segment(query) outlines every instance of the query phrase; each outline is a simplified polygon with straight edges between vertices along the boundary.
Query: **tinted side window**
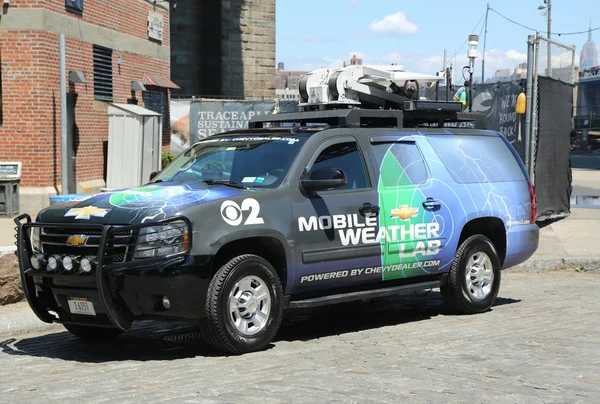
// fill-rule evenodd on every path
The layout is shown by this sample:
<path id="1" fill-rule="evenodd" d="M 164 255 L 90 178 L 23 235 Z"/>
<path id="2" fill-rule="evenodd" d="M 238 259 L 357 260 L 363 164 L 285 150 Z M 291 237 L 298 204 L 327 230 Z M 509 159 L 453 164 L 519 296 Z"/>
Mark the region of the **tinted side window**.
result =
<path id="1" fill-rule="evenodd" d="M 376 159 L 380 167 L 380 180 L 384 187 L 408 186 L 422 183 L 426 181 L 428 177 L 427 169 L 417 145 L 413 143 L 374 143 L 373 149 Z"/>
<path id="2" fill-rule="evenodd" d="M 525 178 L 520 166 L 511 152 L 500 137 L 459 135 L 443 136 L 432 135 L 427 138 L 440 159 L 457 183 L 476 183 L 524 181 Z"/>
<path id="3" fill-rule="evenodd" d="M 343 170 L 346 175 L 348 182 L 346 186 L 338 189 L 349 189 L 364 188 L 368 187 L 368 182 L 362 157 L 355 142 L 348 142 L 333 145 L 328 147 L 320 153 L 309 173 L 309 177 L 314 170 L 322 168 L 335 168 Z"/>

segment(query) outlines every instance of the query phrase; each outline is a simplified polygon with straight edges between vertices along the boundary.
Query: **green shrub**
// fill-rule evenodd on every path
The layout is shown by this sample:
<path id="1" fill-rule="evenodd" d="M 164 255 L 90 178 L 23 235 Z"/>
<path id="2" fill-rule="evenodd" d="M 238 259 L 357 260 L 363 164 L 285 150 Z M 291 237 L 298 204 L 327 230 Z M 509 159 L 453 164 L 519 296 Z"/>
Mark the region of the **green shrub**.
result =
<path id="1" fill-rule="evenodd" d="M 162 168 L 164 168 L 174 160 L 177 156 L 173 154 L 170 152 L 162 152 Z"/>

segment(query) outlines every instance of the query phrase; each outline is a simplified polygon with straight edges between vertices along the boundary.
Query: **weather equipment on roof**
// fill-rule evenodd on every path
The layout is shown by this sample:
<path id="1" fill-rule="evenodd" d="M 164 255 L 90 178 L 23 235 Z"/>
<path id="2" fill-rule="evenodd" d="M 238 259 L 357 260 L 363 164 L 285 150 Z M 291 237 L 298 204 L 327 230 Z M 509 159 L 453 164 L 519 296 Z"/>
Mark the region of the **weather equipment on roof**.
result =
<path id="1" fill-rule="evenodd" d="M 443 78 L 438 76 L 407 72 L 400 66 L 379 66 L 353 65 L 338 69 L 318 69 L 303 76 L 300 81 L 299 86 L 300 95 L 302 100 L 300 107 L 325 107 L 324 109 L 337 108 L 347 106 L 355 106 L 365 108 L 383 108 L 406 109 L 405 101 L 420 100 L 419 89 L 421 83 L 435 84 Z M 452 108 L 456 106 L 448 106 Z"/>
<path id="2" fill-rule="evenodd" d="M 432 86 L 437 85 L 443 76 L 407 72 L 400 66 L 382 66 L 352 65 L 339 69 L 318 69 L 303 76 L 300 81 L 299 88 L 301 99 L 299 106 L 301 112 L 270 115 L 255 116 L 250 123 L 250 128 L 324 125 L 328 126 L 377 127 L 402 127 L 431 126 L 440 127 L 462 125 L 484 130 L 487 126 L 485 117 L 477 114 L 463 114 L 461 102 L 436 101 L 423 99 L 418 92 L 423 82 Z"/>

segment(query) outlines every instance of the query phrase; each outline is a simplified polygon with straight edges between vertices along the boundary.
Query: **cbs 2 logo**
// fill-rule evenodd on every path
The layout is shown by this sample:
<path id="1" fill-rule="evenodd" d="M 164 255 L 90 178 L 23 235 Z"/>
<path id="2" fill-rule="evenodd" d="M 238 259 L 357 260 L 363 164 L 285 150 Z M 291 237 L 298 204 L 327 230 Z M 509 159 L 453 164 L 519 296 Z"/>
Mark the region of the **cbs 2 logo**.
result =
<path id="1" fill-rule="evenodd" d="M 260 207 L 259 202 L 251 198 L 247 199 L 243 200 L 240 207 L 236 202 L 228 200 L 223 202 L 220 209 L 221 215 L 224 221 L 231 226 L 237 226 L 241 224 L 243 220 L 243 216 L 242 212 L 251 211 L 244 223 L 246 225 L 264 224 L 263 218 L 259 217 Z"/>

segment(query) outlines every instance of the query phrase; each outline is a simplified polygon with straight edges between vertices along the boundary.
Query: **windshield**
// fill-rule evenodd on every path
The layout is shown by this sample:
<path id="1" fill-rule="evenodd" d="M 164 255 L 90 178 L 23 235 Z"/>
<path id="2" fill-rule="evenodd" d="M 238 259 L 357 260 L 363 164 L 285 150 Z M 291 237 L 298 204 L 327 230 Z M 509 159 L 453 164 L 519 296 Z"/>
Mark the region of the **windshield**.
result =
<path id="1" fill-rule="evenodd" d="M 267 135 L 259 135 L 243 136 L 238 136 L 207 139 L 196 144 L 179 156 L 160 173 L 151 182 L 165 182 L 172 181 L 191 182 L 196 181 L 223 182 L 243 185 L 249 187 L 277 187 L 284 179 L 294 159 L 304 142 L 304 138 L 298 137 L 283 137 Z"/>

